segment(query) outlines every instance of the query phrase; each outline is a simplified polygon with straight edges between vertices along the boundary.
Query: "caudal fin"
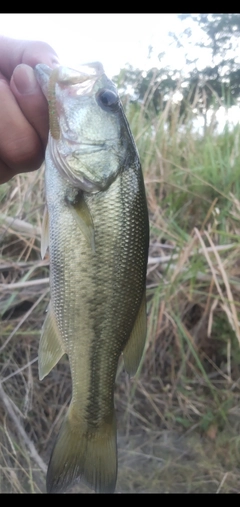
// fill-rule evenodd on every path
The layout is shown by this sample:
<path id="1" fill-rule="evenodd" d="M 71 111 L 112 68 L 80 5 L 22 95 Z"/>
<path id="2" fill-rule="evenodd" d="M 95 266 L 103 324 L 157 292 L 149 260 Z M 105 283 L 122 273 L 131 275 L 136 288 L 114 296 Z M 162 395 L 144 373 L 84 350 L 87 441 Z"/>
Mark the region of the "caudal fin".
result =
<path id="1" fill-rule="evenodd" d="M 59 493 L 64 492 L 74 483 L 77 478 L 83 478 L 86 483 L 97 492 L 102 493 L 113 493 L 115 489 L 117 474 L 117 460 L 116 429 L 115 416 L 113 415 L 111 423 L 105 423 L 102 427 L 90 430 L 81 428 L 81 425 L 77 424 L 77 419 L 74 415 L 74 407 L 70 406 L 68 413 L 63 423 L 51 456 L 47 474 L 47 493 Z"/>

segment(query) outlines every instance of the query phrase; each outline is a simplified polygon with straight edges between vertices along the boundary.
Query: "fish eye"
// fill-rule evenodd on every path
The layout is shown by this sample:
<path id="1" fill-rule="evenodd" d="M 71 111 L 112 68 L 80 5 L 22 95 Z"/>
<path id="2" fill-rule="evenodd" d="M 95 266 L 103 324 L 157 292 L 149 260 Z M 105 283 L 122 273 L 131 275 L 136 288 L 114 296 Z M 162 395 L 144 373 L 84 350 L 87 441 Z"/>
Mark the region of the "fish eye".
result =
<path id="1" fill-rule="evenodd" d="M 109 89 L 103 89 L 98 93 L 97 98 L 99 104 L 103 109 L 107 108 L 111 109 L 119 103 L 119 99 L 118 94 L 113 91 Z"/>

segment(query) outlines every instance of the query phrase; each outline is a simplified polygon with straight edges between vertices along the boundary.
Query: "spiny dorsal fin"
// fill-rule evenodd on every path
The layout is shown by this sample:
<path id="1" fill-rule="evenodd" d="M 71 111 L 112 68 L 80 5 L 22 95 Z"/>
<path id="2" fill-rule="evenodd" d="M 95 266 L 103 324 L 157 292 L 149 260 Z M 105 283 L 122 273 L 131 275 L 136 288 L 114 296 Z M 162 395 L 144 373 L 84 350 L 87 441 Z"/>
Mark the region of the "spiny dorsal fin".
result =
<path id="1" fill-rule="evenodd" d="M 47 206 L 45 206 L 44 212 L 42 225 L 41 242 L 41 254 L 42 260 L 45 256 L 46 252 L 49 245 L 49 218 Z"/>
<path id="2" fill-rule="evenodd" d="M 51 302 L 50 301 L 47 315 L 43 325 L 42 332 L 40 340 L 38 357 L 39 371 L 39 377 L 41 381 L 53 368 L 58 362 L 61 358 L 66 352 L 58 329 L 52 308 Z"/>

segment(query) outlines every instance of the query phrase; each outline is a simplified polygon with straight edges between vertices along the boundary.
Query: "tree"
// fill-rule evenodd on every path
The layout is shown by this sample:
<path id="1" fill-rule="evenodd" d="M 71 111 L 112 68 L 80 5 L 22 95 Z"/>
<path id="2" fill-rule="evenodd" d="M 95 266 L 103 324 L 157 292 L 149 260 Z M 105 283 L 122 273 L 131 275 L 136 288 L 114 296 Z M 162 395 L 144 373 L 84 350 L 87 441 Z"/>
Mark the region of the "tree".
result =
<path id="1" fill-rule="evenodd" d="M 240 97 L 240 73 L 239 69 L 240 63 L 239 45 L 240 29 L 240 14 L 205 14 L 195 15 L 185 14 L 179 16 L 183 21 L 190 18 L 200 26 L 206 37 L 194 44 L 201 48 L 207 48 L 211 51 L 212 59 L 212 65 L 200 70 L 196 60 L 196 66 L 189 79 L 190 82 L 195 79 L 196 71 L 199 72 L 199 84 L 205 88 L 208 99 L 208 106 L 210 105 L 213 92 L 221 99 L 225 105 L 230 106 Z M 192 31 L 186 30 L 183 33 L 188 35 L 189 41 L 192 36 Z"/>
<path id="2" fill-rule="evenodd" d="M 153 68 L 145 72 L 139 69 L 135 69 L 131 66 L 121 70 L 119 75 L 115 80 L 125 99 L 145 109 L 145 114 L 151 118 L 163 111 L 169 98 L 176 90 L 181 91 L 179 109 L 183 122 L 188 116 L 189 110 L 193 110 L 204 117 L 206 128 L 207 124 L 207 112 L 210 108 L 217 109 L 220 105 L 231 106 L 240 98 L 240 56 L 238 48 L 240 33 L 240 14 L 201 14 L 197 15 L 183 14 L 178 16 L 183 22 L 183 29 L 181 34 L 169 33 L 172 43 L 177 48 L 187 48 L 186 42 L 193 48 L 197 47 L 210 50 L 210 63 L 203 68 L 200 67 L 197 51 L 192 51 L 195 56 L 189 57 L 188 49 L 185 49 L 186 66 L 182 69 L 174 69 L 169 66 L 161 67 L 161 59 L 164 54 L 159 54 L 159 68 Z M 202 35 L 196 43 L 194 25 L 200 28 Z M 186 27 L 186 20 L 192 21 Z M 151 53 L 152 47 L 148 51 Z M 181 74 L 181 82 L 179 77 Z"/>
<path id="3" fill-rule="evenodd" d="M 169 69 L 161 69 L 153 68 L 146 72 L 139 69 L 135 69 L 130 65 L 120 71 L 119 75 L 114 77 L 113 79 L 123 97 L 130 96 L 130 100 L 138 102 L 145 110 L 145 114 L 149 117 L 156 116 L 159 112 L 163 110 L 170 96 L 177 88 L 178 84 L 178 80 L 173 71 Z"/>

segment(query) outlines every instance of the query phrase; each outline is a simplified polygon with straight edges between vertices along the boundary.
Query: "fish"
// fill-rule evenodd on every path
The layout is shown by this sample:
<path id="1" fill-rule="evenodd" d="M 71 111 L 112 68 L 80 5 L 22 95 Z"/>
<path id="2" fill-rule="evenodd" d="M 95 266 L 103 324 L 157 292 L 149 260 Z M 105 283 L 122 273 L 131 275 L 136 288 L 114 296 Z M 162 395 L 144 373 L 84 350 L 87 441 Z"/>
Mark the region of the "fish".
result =
<path id="1" fill-rule="evenodd" d="M 67 354 L 70 366 L 72 383 L 72 398 L 52 451 L 47 471 L 46 486 L 48 493 L 63 493 L 81 479 L 97 493 L 111 493 L 115 491 L 117 476 L 117 433 L 114 403 L 114 388 L 119 359 L 122 355 L 127 373 L 132 377 L 138 369 L 145 348 L 147 323 L 146 310 L 146 275 L 149 241 L 149 219 L 143 175 L 137 149 L 115 85 L 105 74 L 102 64 L 96 62 L 80 66 L 76 69 L 60 66 L 52 70 L 44 64 L 38 64 L 35 68 L 35 74 L 49 105 L 49 122 L 50 128 L 45 157 L 45 173 L 46 207 L 43 219 L 41 251 L 43 257 L 49 247 L 50 269 L 50 300 L 39 343 L 39 375 L 40 381 L 54 368 L 63 355 Z"/>

